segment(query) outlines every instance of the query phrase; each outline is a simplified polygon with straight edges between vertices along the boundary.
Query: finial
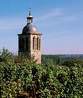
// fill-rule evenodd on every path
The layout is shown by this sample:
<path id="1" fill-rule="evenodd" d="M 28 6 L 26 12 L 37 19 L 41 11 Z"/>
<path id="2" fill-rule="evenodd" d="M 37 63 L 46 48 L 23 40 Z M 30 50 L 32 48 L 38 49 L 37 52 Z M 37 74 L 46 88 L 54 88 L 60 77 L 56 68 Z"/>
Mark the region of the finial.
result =
<path id="1" fill-rule="evenodd" d="M 31 16 L 31 8 L 29 8 L 29 16 Z"/>
<path id="2" fill-rule="evenodd" d="M 29 8 L 29 16 L 27 18 L 28 23 L 32 23 L 33 21 L 33 16 L 31 14 L 31 8 Z"/>

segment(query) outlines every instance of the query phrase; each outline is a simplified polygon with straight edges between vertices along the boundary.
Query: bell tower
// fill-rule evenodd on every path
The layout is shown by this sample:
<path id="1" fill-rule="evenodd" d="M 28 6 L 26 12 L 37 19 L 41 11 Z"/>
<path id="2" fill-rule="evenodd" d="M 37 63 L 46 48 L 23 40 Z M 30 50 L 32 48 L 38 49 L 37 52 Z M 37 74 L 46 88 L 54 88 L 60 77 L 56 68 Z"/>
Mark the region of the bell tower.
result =
<path id="1" fill-rule="evenodd" d="M 21 34 L 18 34 L 18 54 L 21 55 L 26 55 L 29 59 L 33 58 L 34 60 L 34 62 L 35 60 L 37 64 L 41 64 L 41 35 L 43 35 L 39 32 L 38 31 L 35 25 L 33 25 L 33 16 L 31 15 L 31 11 L 29 11 L 29 14 L 27 18 L 27 23 L 25 27 L 23 29 Z"/>

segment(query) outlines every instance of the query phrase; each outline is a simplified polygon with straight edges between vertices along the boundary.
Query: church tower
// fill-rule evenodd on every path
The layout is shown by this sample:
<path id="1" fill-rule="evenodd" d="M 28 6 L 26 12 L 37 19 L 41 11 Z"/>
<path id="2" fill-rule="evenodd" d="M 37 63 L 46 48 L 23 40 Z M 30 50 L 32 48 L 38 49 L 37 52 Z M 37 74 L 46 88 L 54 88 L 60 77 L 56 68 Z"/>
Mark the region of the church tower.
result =
<path id="1" fill-rule="evenodd" d="M 33 16 L 31 15 L 31 11 L 29 11 L 29 16 L 27 18 L 27 23 L 25 27 L 23 29 L 21 34 L 18 34 L 18 54 L 21 55 L 26 55 L 29 59 L 33 58 L 34 60 L 34 62 L 35 60 L 37 64 L 41 64 L 41 33 L 39 32 L 38 31 L 36 27 L 36 26 L 33 25 Z"/>

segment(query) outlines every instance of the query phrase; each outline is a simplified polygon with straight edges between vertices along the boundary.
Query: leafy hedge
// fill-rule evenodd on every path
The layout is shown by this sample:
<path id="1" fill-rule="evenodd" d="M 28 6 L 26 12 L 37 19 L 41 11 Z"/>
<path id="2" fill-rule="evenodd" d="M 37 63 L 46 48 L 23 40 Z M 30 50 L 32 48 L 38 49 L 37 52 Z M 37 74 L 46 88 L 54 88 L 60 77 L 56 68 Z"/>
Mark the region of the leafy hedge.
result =
<path id="1" fill-rule="evenodd" d="M 68 66 L 69 62 L 64 63 L 64 65 L 50 65 L 49 63 L 44 65 L 44 64 L 39 65 L 34 63 L 33 61 L 29 61 L 27 58 L 23 58 L 17 57 L 12 54 L 7 50 L 4 49 L 1 53 L 0 56 L 0 98 L 14 98 L 20 95 L 21 94 L 26 92 L 28 97 L 29 98 L 32 96 L 32 98 L 83 98 L 83 66 L 81 62 L 81 65 L 79 61 L 79 63 L 73 62 L 72 61 L 73 65 Z"/>

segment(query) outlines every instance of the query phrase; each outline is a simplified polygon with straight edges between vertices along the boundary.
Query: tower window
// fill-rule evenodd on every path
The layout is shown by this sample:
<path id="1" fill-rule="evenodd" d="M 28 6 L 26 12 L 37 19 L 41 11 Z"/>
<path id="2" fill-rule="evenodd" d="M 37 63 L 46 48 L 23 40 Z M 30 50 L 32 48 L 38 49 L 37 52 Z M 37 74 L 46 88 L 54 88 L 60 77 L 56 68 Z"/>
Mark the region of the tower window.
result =
<path id="1" fill-rule="evenodd" d="M 39 40 L 38 44 L 39 44 L 38 48 L 40 51 L 40 37 Z"/>
<path id="2" fill-rule="evenodd" d="M 37 38 L 37 50 L 39 50 L 39 38 Z"/>
<path id="3" fill-rule="evenodd" d="M 37 50 L 40 50 L 40 38 L 38 36 L 37 41 Z"/>
<path id="4" fill-rule="evenodd" d="M 19 51 L 23 51 L 24 49 L 24 39 L 23 38 L 19 38 Z"/>
<path id="5" fill-rule="evenodd" d="M 33 51 L 35 48 L 35 37 L 33 37 Z"/>
<path id="6" fill-rule="evenodd" d="M 35 50 L 37 50 L 37 38 L 35 38 Z"/>
<path id="7" fill-rule="evenodd" d="M 29 40 L 27 36 L 26 38 L 26 48 L 27 52 L 29 49 Z"/>

